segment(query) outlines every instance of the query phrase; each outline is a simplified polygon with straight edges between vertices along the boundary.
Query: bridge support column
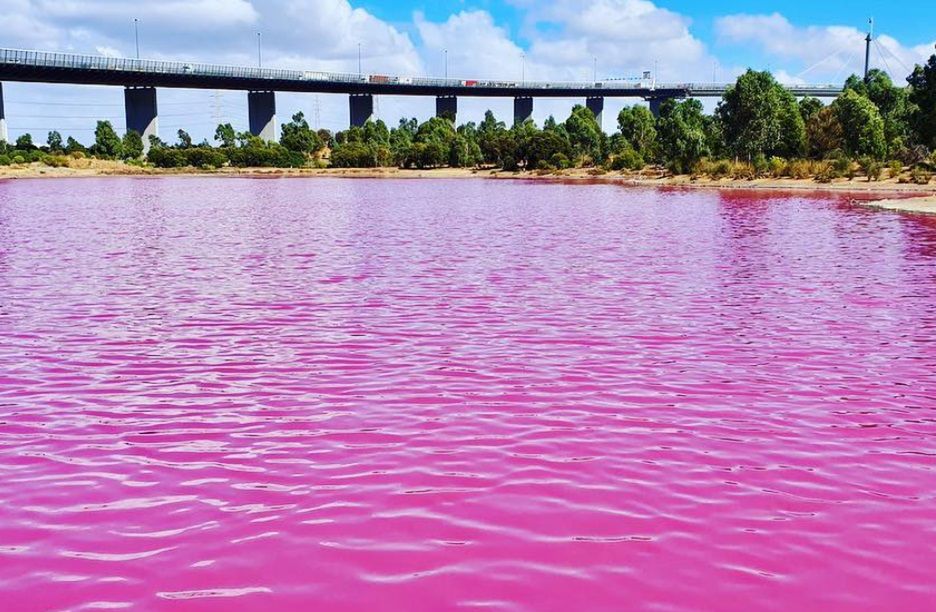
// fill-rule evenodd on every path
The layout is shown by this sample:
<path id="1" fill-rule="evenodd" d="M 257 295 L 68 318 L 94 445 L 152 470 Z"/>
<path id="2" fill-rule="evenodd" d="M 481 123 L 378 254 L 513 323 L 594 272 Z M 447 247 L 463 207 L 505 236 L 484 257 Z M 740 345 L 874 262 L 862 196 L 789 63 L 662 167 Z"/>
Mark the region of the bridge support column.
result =
<path id="1" fill-rule="evenodd" d="M 3 96 L 2 83 L 0 83 L 0 142 L 9 142 L 9 137 L 7 125 L 5 116 L 3 100 Z"/>
<path id="2" fill-rule="evenodd" d="M 604 97 L 590 97 L 586 99 L 586 107 L 593 112 L 599 125 L 603 130 L 603 114 L 605 101 Z"/>
<path id="3" fill-rule="evenodd" d="M 514 100 L 514 125 L 521 124 L 529 120 L 532 120 L 533 114 L 533 97 L 516 97 Z"/>
<path id="4" fill-rule="evenodd" d="M 451 119 L 452 123 L 457 122 L 458 101 L 456 96 L 438 96 L 436 99 L 436 117 Z"/>
<path id="5" fill-rule="evenodd" d="M 649 104 L 650 111 L 655 118 L 659 118 L 660 114 L 661 107 L 664 100 L 663 98 L 651 98 L 647 100 Z"/>
<path id="6" fill-rule="evenodd" d="M 275 93 L 271 91 L 248 91 L 248 100 L 249 128 L 250 133 L 261 138 L 267 142 L 277 141 L 276 112 Z"/>
<path id="7" fill-rule="evenodd" d="M 158 114 L 156 89 L 151 87 L 126 87 L 125 92 L 125 108 L 126 128 L 128 132 L 134 131 L 141 135 L 143 141 L 144 153 L 148 152 L 150 148 L 149 136 L 158 136 Z"/>
<path id="8" fill-rule="evenodd" d="M 374 112 L 374 104 L 373 95 L 369 94 L 351 94 L 349 98 L 350 112 L 350 127 L 361 127 L 368 121 L 372 119 Z"/>

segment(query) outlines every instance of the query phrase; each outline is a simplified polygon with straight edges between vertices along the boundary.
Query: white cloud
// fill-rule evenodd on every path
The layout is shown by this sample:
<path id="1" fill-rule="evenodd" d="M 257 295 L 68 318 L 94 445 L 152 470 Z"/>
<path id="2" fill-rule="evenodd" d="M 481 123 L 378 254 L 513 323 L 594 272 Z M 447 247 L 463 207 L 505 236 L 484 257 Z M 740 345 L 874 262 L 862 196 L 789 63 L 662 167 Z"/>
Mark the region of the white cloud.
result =
<path id="1" fill-rule="evenodd" d="M 767 15 L 740 14 L 723 17 L 716 21 L 716 33 L 720 43 L 734 45 L 749 45 L 767 54 L 778 62 L 798 64 L 798 72 L 789 79 L 812 81 L 823 79 L 838 83 L 852 73 L 859 73 L 863 68 L 866 33 L 849 26 L 796 26 L 778 12 Z M 877 36 L 871 57 L 873 66 L 887 70 L 896 82 L 902 81 L 916 63 L 922 63 L 932 53 L 932 44 L 906 47 L 894 38 L 885 34 Z"/>
<path id="2" fill-rule="evenodd" d="M 249 24 L 257 21 L 258 13 L 248 0 L 161 0 L 157 2 L 127 2 L 123 0 L 38 0 L 30 3 L 41 14 L 50 19 L 104 24 L 110 22 L 127 23 L 135 18 L 151 23 L 188 29 L 215 30 L 235 24 Z"/>

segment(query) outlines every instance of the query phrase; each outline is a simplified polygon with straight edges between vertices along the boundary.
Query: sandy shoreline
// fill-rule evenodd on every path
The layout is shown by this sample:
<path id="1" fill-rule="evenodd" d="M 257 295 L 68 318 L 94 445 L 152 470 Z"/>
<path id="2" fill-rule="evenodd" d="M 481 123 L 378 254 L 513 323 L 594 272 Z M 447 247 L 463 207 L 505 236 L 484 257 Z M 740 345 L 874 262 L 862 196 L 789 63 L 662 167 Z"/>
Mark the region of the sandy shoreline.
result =
<path id="1" fill-rule="evenodd" d="M 120 177 L 166 177 L 299 178 L 319 177 L 359 179 L 488 179 L 531 180 L 617 184 L 626 186 L 734 190 L 757 190 L 831 192 L 853 195 L 855 203 L 885 210 L 936 214 L 936 185 L 918 185 L 898 182 L 893 178 L 871 183 L 862 179 L 840 180 L 830 183 L 818 183 L 812 180 L 788 179 L 723 180 L 695 179 L 688 176 L 655 177 L 650 172 L 634 173 L 599 172 L 592 169 L 574 169 L 555 173 L 517 172 L 483 169 L 445 168 L 426 170 L 404 170 L 396 168 L 348 169 L 224 168 L 217 170 L 143 168 L 115 162 L 97 162 L 90 168 L 55 168 L 38 165 L 0 167 L 0 180 L 23 179 Z"/>

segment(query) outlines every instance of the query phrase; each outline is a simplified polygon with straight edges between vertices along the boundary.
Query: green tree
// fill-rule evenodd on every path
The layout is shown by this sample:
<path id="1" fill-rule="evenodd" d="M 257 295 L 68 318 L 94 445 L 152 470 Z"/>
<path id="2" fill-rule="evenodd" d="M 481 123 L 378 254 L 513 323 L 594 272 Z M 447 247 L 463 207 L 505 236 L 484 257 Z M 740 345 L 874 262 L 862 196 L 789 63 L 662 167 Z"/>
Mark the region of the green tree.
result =
<path id="1" fill-rule="evenodd" d="M 60 153 L 64 151 L 63 142 L 61 134 L 57 131 L 51 131 L 48 133 L 47 144 L 50 152 L 55 153 Z"/>
<path id="2" fill-rule="evenodd" d="M 936 55 L 932 55 L 925 66 L 916 65 L 912 74 L 907 79 L 910 86 L 909 100 L 914 104 L 911 115 L 912 123 L 916 137 L 920 143 L 932 149 L 936 149 Z"/>
<path id="3" fill-rule="evenodd" d="M 179 129 L 177 133 L 178 141 L 177 147 L 181 149 L 186 149 L 192 147 L 192 139 L 188 132 L 183 129 Z"/>
<path id="4" fill-rule="evenodd" d="M 569 117 L 564 124 L 574 155 L 587 163 L 589 162 L 597 163 L 603 160 L 604 156 L 602 151 L 603 133 L 593 112 L 584 106 L 575 104 Z"/>
<path id="5" fill-rule="evenodd" d="M 98 157 L 108 159 L 118 158 L 121 153 L 121 140 L 109 121 L 98 121 L 95 131 L 95 143 L 92 148 L 92 154 Z"/>
<path id="6" fill-rule="evenodd" d="M 85 153 L 86 149 L 83 145 L 74 138 L 69 136 L 66 141 L 64 152 L 68 154 Z"/>
<path id="7" fill-rule="evenodd" d="M 684 174 L 697 162 L 709 154 L 707 146 L 702 104 L 698 100 L 690 99 L 685 101 L 665 100 L 661 106 L 658 124 L 659 140 L 663 161 L 675 172 Z"/>
<path id="8" fill-rule="evenodd" d="M 804 97 L 799 102 L 799 110 L 804 122 L 808 125 L 809 121 L 826 105 L 819 99 L 814 97 Z"/>
<path id="9" fill-rule="evenodd" d="M 655 144 L 657 135 L 656 128 L 656 120 L 649 109 L 643 106 L 633 106 L 623 108 L 618 115 L 618 125 L 620 133 L 633 148 L 644 157 L 651 153 Z"/>
<path id="10" fill-rule="evenodd" d="M 280 143 L 289 150 L 299 153 L 310 155 L 322 149 L 324 145 L 316 132 L 311 129 L 302 112 L 298 112 L 292 116 L 291 122 L 282 124 Z"/>
<path id="11" fill-rule="evenodd" d="M 884 122 L 876 105 L 869 99 L 857 93 L 853 90 L 847 90 L 832 105 L 843 130 L 843 139 L 845 151 L 851 156 L 865 156 L 881 160 L 887 153 L 887 147 Z"/>
<path id="12" fill-rule="evenodd" d="M 379 119 L 375 121 L 368 120 L 363 127 L 364 132 L 363 137 L 365 142 L 373 146 L 389 146 L 390 140 L 389 138 L 390 134 L 386 124 Z"/>
<path id="13" fill-rule="evenodd" d="M 502 165 L 503 161 L 502 157 L 504 140 L 506 135 L 506 126 L 504 122 L 498 121 L 492 111 L 488 110 L 485 114 L 484 118 L 478 127 L 478 137 L 479 143 L 485 163 L 497 165 Z"/>
<path id="14" fill-rule="evenodd" d="M 834 152 L 844 149 L 844 132 L 841 123 L 838 118 L 835 108 L 827 105 L 810 118 L 808 125 L 808 154 L 817 158 L 825 158 Z"/>
<path id="15" fill-rule="evenodd" d="M 30 151 L 36 149 L 31 134 L 27 133 L 18 137 L 15 142 L 15 148 L 24 151 Z"/>
<path id="16" fill-rule="evenodd" d="M 215 141 L 219 142 L 222 147 L 230 148 L 236 146 L 236 133 L 233 127 L 229 122 L 224 124 L 219 124 L 216 129 L 214 137 Z"/>
<path id="17" fill-rule="evenodd" d="M 134 130 L 130 130 L 125 135 L 122 141 L 121 146 L 122 158 L 129 160 L 136 160 L 142 157 L 144 150 L 144 144 L 141 135 Z"/>
<path id="18" fill-rule="evenodd" d="M 778 156 L 793 157 L 803 153 L 806 146 L 806 134 L 804 122 L 795 98 L 777 82 L 769 72 L 758 72 L 749 69 L 725 94 L 717 112 L 724 126 L 726 143 L 730 150 L 737 156 L 751 161 L 757 156 Z"/>
<path id="19" fill-rule="evenodd" d="M 878 109 L 884 121 L 885 137 L 889 153 L 897 153 L 907 145 L 912 138 L 911 118 L 914 106 L 910 99 L 910 94 L 907 89 L 896 87 L 887 73 L 879 69 L 871 69 L 866 80 L 854 75 L 845 82 L 845 89 L 854 91 L 872 101 Z"/>

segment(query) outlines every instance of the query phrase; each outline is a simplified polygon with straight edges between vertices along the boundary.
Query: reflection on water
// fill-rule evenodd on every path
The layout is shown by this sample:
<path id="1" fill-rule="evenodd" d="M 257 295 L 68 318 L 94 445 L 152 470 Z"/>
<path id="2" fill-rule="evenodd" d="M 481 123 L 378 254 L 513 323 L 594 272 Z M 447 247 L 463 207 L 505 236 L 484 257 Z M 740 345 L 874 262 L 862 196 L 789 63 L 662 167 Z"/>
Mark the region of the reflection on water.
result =
<path id="1" fill-rule="evenodd" d="M 321 609 L 437 609 L 461 605 L 515 609 L 726 608 L 751 600 L 766 608 L 851 607 L 926 608 L 936 598 L 936 470 L 936 221 L 869 212 L 835 199 L 496 181 L 109 179 L 0 182 L 0 591 L 17 610 L 110 607 L 279 609 L 315 603 Z"/>

